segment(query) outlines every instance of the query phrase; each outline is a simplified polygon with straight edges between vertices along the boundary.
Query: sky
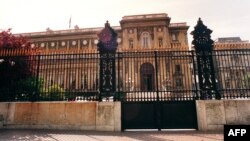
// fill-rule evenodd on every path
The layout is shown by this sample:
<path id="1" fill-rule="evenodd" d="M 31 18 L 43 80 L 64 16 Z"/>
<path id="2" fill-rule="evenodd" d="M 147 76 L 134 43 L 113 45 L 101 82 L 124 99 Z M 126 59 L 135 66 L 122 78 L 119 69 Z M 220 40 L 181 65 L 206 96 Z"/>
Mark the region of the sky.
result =
<path id="1" fill-rule="evenodd" d="M 40 32 L 45 31 L 48 27 L 53 30 L 62 30 L 69 29 L 69 21 L 71 16 L 71 29 L 77 24 L 80 28 L 103 27 L 105 22 L 108 20 L 112 26 L 119 26 L 119 23 L 123 16 L 128 15 L 163 13 L 167 13 L 171 19 L 171 23 L 180 22 L 186 22 L 190 27 L 188 31 L 189 39 L 189 43 L 192 38 L 190 34 L 196 24 L 199 17 L 203 20 L 204 24 L 213 31 L 211 38 L 215 40 L 220 37 L 233 37 L 238 36 L 245 40 L 250 40 L 250 0 L 0 0 L 0 30 L 5 30 L 12 27 L 12 33 Z"/>

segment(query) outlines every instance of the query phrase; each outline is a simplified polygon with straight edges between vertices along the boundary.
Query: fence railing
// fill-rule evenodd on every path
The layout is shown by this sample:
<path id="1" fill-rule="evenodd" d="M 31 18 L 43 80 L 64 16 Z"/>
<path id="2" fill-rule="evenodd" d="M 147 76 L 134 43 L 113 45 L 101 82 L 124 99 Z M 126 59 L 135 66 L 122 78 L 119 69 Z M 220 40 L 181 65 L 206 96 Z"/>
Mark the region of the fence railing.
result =
<path id="1" fill-rule="evenodd" d="M 116 92 L 112 95 L 101 95 L 99 90 L 100 78 L 100 53 L 86 53 L 82 52 L 78 53 L 57 53 L 53 54 L 39 53 L 14 53 L 10 51 L 7 53 L 0 50 L 0 101 L 90 101 L 103 100 L 142 101 L 179 101 L 200 99 L 200 92 L 198 80 L 196 55 L 194 51 L 161 51 L 139 52 L 117 52 L 115 56 L 116 84 Z M 217 80 L 218 90 L 222 98 L 226 99 L 237 98 L 250 98 L 250 50 L 219 50 L 213 52 L 216 76 Z"/>
<path id="2" fill-rule="evenodd" d="M 250 50 L 243 50 L 237 49 L 239 50 L 219 50 L 214 52 L 215 64 L 215 73 L 216 71 L 218 77 L 218 81 L 219 91 L 222 97 L 222 98 L 226 99 L 237 98 L 249 98 L 250 96 Z"/>

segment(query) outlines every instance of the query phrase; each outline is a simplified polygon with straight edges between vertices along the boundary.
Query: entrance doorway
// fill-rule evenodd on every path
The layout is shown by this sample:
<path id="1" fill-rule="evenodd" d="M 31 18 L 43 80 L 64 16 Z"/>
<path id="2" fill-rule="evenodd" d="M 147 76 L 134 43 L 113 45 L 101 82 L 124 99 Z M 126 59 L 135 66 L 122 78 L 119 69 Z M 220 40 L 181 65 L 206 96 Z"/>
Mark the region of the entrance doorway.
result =
<path id="1" fill-rule="evenodd" d="M 144 91 L 153 91 L 154 89 L 154 68 L 152 64 L 150 63 L 145 63 L 141 65 L 140 69 L 141 85 L 141 90 Z"/>

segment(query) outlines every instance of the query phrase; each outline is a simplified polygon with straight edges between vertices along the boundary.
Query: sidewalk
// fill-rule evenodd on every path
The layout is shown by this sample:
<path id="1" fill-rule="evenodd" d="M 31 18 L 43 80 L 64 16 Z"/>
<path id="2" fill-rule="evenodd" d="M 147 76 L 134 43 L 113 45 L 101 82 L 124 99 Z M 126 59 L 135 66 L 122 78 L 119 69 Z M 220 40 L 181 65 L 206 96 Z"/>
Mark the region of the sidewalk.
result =
<path id="1" fill-rule="evenodd" d="M 141 131 L 111 132 L 86 131 L 76 131 L 68 130 L 70 131 L 52 130 L 42 130 L 10 129 L 0 129 L 0 140 L 3 141 L 223 141 L 223 132 L 211 132 L 189 131 Z"/>

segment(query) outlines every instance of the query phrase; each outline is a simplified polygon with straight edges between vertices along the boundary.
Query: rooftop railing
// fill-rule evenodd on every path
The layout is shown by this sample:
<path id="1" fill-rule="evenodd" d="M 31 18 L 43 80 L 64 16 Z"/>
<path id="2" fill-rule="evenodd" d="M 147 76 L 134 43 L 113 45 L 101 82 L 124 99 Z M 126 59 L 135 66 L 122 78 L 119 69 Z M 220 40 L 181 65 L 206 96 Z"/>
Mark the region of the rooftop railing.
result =
<path id="1" fill-rule="evenodd" d="M 122 18 L 123 20 L 138 19 L 143 19 L 156 18 L 160 18 L 167 17 L 169 16 L 165 13 L 161 13 L 163 14 L 153 14 L 143 15 L 139 15 L 125 16 Z"/>
<path id="2" fill-rule="evenodd" d="M 76 29 L 60 30 L 50 30 L 42 32 L 36 32 L 26 33 L 14 34 L 18 36 L 20 35 L 25 36 L 31 36 L 44 35 L 59 34 L 75 33 L 84 32 L 97 32 L 103 29 L 102 27 L 97 27 L 95 28 L 86 28 Z M 122 28 L 119 26 L 113 26 L 112 28 L 115 30 L 119 30 Z"/>
<path id="3" fill-rule="evenodd" d="M 179 23 L 170 23 L 169 27 L 170 26 L 171 27 L 176 27 L 187 26 L 186 22 L 183 22 Z"/>

